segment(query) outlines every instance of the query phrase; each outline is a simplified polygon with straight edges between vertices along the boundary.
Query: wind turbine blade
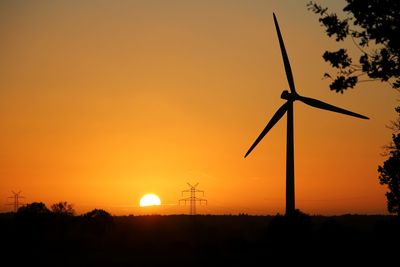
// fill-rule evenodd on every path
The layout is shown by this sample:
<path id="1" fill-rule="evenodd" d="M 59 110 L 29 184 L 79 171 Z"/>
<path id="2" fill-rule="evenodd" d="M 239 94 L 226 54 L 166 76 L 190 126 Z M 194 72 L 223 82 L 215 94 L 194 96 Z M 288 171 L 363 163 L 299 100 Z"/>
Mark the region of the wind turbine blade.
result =
<path id="1" fill-rule="evenodd" d="M 256 140 L 252 145 L 247 152 L 244 157 L 246 158 L 251 152 L 255 147 L 269 131 L 281 118 L 285 113 L 287 110 L 287 102 L 280 107 L 274 115 L 261 133 Z"/>
<path id="2" fill-rule="evenodd" d="M 296 93 L 293 76 L 289 60 L 285 47 L 284 43 L 280 30 L 278 22 L 274 13 L 273 12 L 273 16 L 276 29 L 279 41 L 281 51 L 284 64 L 284 66 L 290 90 L 292 93 Z"/>
<path id="3" fill-rule="evenodd" d="M 337 107 L 323 102 L 315 99 L 301 96 L 298 96 L 298 100 L 302 101 L 304 103 L 313 107 L 335 112 L 340 113 L 347 115 L 364 119 L 369 119 L 369 118 L 360 114 L 356 113 Z"/>

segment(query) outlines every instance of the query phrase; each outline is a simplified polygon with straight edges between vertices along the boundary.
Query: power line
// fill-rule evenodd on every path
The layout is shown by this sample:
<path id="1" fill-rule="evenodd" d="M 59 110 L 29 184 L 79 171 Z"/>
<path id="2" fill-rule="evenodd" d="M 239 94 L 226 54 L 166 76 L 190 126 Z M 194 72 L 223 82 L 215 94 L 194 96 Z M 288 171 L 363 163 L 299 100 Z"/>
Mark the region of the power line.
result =
<path id="1" fill-rule="evenodd" d="M 13 198 L 13 203 L 6 204 L 9 205 L 13 205 L 14 207 L 14 212 L 17 212 L 19 208 L 19 207 L 23 205 L 24 204 L 20 202 L 21 197 L 22 198 L 26 198 L 23 196 L 21 196 L 21 191 L 17 192 L 17 193 L 13 191 L 12 192 L 13 196 L 7 197 L 9 198 Z"/>
<path id="2" fill-rule="evenodd" d="M 199 202 L 200 206 L 203 202 L 204 203 L 207 205 L 207 200 L 205 199 L 196 197 L 196 193 L 202 193 L 203 197 L 204 195 L 204 191 L 196 188 L 197 187 L 199 183 L 194 184 L 196 185 L 192 185 L 189 183 L 187 183 L 190 189 L 186 190 L 181 191 L 182 197 L 184 193 L 190 193 L 190 196 L 186 198 L 183 198 L 179 200 L 179 203 L 180 205 L 181 201 L 185 202 L 185 206 L 188 201 L 190 202 L 190 215 L 196 215 L 196 203 Z"/>

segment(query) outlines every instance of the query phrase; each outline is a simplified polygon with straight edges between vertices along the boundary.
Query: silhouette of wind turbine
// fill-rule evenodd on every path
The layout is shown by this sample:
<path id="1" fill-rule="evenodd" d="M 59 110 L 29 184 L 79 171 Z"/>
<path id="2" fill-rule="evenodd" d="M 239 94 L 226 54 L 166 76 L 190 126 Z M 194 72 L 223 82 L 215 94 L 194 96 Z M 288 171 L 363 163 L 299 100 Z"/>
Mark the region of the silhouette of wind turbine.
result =
<path id="1" fill-rule="evenodd" d="M 295 89 L 294 81 L 290 65 L 279 26 L 275 14 L 273 13 L 274 22 L 276 29 L 281 51 L 285 70 L 290 90 L 291 91 L 284 90 L 281 95 L 281 98 L 287 101 L 280 107 L 244 156 L 246 158 L 257 145 L 270 130 L 283 116 L 287 111 L 287 140 L 286 163 L 286 209 L 285 211 L 286 215 L 290 215 L 294 213 L 295 209 L 295 198 L 294 175 L 294 149 L 293 126 L 293 105 L 294 101 L 298 100 L 310 106 L 317 108 L 339 113 L 364 119 L 369 119 L 368 117 L 331 105 L 315 99 L 302 96 L 297 93 Z"/>

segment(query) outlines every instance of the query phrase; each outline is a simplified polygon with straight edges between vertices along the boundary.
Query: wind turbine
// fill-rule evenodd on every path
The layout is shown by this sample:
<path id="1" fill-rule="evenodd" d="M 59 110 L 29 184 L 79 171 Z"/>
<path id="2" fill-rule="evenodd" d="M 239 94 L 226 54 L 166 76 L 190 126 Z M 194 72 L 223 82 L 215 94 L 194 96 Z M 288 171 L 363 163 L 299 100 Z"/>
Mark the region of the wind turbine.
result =
<path id="1" fill-rule="evenodd" d="M 317 108 L 335 112 L 364 119 L 369 119 L 368 117 L 331 105 L 315 99 L 306 97 L 299 95 L 296 91 L 293 77 L 289 61 L 284 44 L 277 19 L 274 13 L 273 14 L 274 22 L 276 29 L 281 51 L 285 70 L 290 90 L 291 91 L 284 90 L 281 95 L 281 98 L 287 101 L 280 107 L 244 156 L 246 158 L 257 145 L 276 123 L 282 118 L 285 113 L 287 113 L 287 135 L 286 168 L 286 209 L 285 211 L 286 215 L 294 214 L 295 209 L 295 198 L 294 175 L 294 155 L 293 120 L 293 105 L 294 101 L 298 100 L 310 106 Z"/>

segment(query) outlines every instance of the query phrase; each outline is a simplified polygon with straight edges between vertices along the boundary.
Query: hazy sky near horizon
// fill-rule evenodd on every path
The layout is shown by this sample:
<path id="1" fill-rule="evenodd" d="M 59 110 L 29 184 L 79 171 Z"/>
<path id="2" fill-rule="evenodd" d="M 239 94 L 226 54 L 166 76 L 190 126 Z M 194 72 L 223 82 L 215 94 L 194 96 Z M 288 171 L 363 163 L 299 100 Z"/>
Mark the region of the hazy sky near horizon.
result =
<path id="1" fill-rule="evenodd" d="M 42 201 L 49 205 L 64 200 L 73 203 L 79 213 L 100 207 L 115 214 L 184 213 L 189 208 L 176 205 L 187 182 L 199 184 L 199 188 L 205 190 L 208 206 L 199 208 L 200 213 L 228 213 L 272 214 L 285 212 L 285 188 L 286 118 L 281 119 L 246 160 L 244 154 L 283 101 L 280 97 L 281 91 L 288 88 L 271 12 L 276 12 L 291 63 L 297 89 L 300 94 L 319 99 L 370 117 L 367 121 L 311 108 L 301 103 L 294 103 L 296 208 L 312 214 L 368 213 L 386 213 L 385 188 L 379 185 L 377 167 L 383 162 L 382 147 L 390 141 L 391 133 L 385 126 L 395 118 L 394 108 L 399 95 L 386 84 L 378 82 L 363 83 L 342 95 L 329 91 L 329 80 L 322 79 L 324 72 L 332 70 L 321 56 L 326 49 L 336 49 L 341 45 L 326 36 L 315 15 L 306 9 L 307 1 L 215 0 L 189 1 L 180 0 L 114 1 L 89 0 L 85 1 L 0 1 L 0 178 L 0 210 L 10 210 L 5 204 L 12 190 L 22 190 L 27 202 Z M 152 192 L 160 196 L 163 206 L 151 209 L 138 208 L 140 196 Z M 317 1 L 338 11 L 344 5 L 344 1 Z M 345 44 L 353 53 L 357 52 L 350 42 Z"/>

